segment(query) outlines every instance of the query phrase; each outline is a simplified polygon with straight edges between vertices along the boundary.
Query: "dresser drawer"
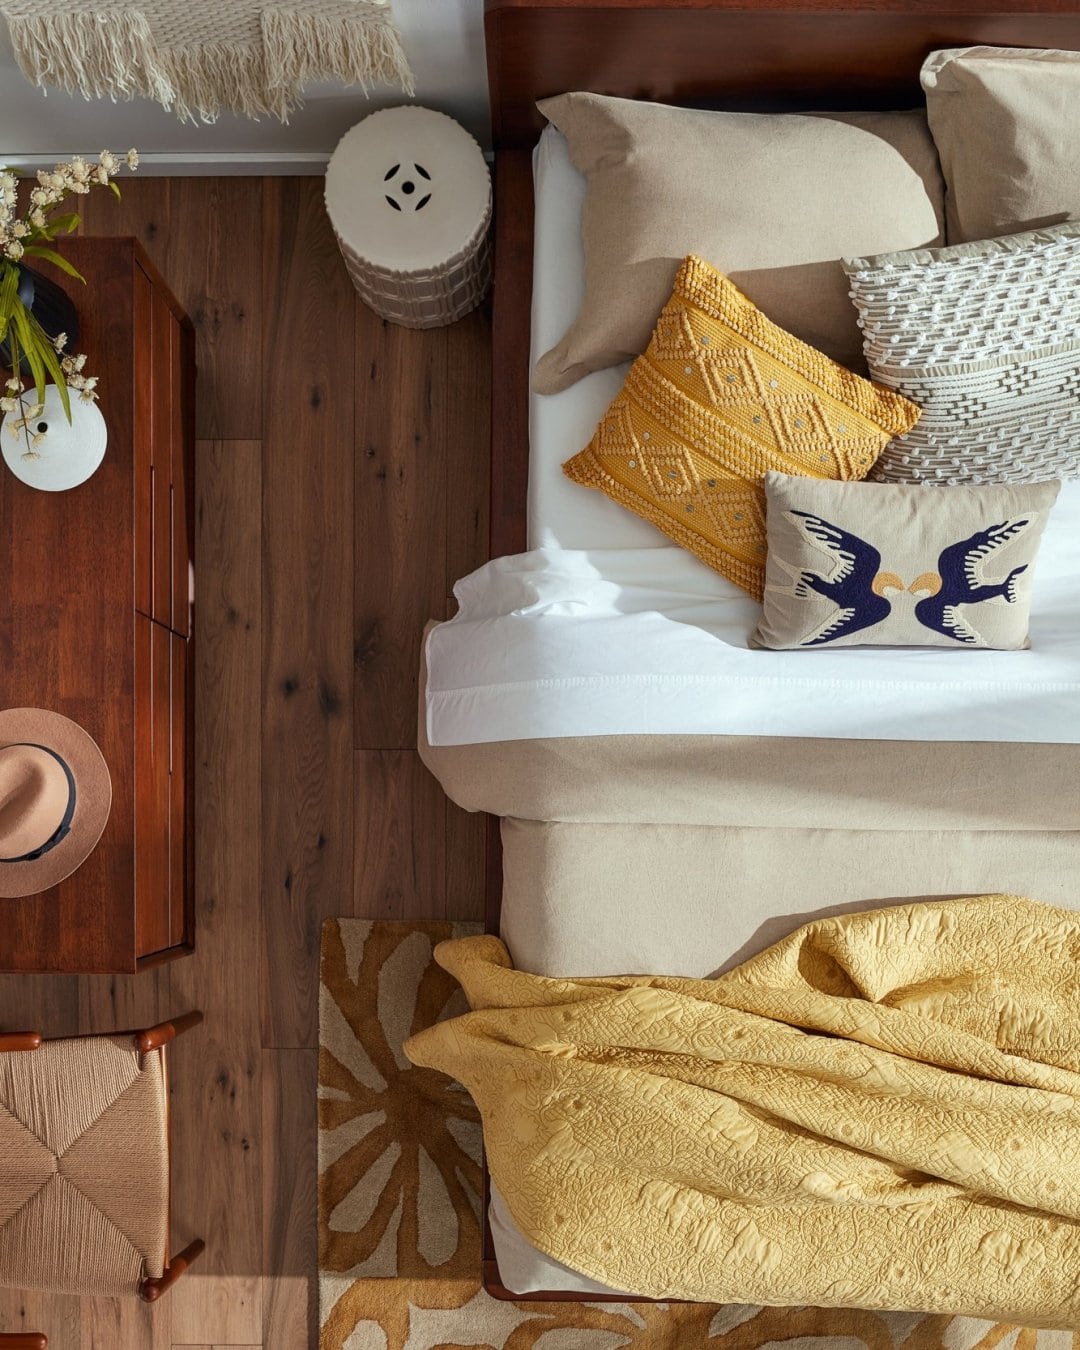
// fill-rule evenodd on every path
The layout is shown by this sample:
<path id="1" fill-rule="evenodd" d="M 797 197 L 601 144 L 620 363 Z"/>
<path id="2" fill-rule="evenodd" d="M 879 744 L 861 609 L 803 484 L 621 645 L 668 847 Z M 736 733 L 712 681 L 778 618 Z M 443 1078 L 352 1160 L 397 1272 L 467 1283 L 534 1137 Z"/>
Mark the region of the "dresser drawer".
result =
<path id="1" fill-rule="evenodd" d="M 188 753 L 193 744 L 192 670 L 189 663 L 189 642 L 174 633 L 169 633 L 171 671 L 170 710 L 171 742 L 169 820 L 170 854 L 170 941 L 173 946 L 182 944 L 188 931 L 188 903 L 193 880 L 193 844 L 194 838 L 192 765 Z"/>
<path id="2" fill-rule="evenodd" d="M 134 400 L 135 465 L 135 589 L 137 610 L 183 637 L 189 636 L 189 588 L 190 532 L 188 495 L 190 428 L 189 394 L 185 386 L 185 358 L 190 363 L 190 336 L 184 330 L 164 297 L 138 267 L 134 278 L 136 321 L 148 336 L 136 360 Z"/>
<path id="3" fill-rule="evenodd" d="M 136 950 L 142 956 L 171 946 L 170 867 L 170 819 L 171 799 L 170 766 L 173 749 L 171 734 L 171 671 L 170 632 L 141 614 L 135 614 L 135 886 Z"/>
<path id="4" fill-rule="evenodd" d="M 142 957 L 182 944 L 185 940 L 189 881 L 190 803 L 187 757 L 190 723 L 187 642 L 163 626 L 141 614 L 135 614 L 135 901 L 137 954 Z"/>

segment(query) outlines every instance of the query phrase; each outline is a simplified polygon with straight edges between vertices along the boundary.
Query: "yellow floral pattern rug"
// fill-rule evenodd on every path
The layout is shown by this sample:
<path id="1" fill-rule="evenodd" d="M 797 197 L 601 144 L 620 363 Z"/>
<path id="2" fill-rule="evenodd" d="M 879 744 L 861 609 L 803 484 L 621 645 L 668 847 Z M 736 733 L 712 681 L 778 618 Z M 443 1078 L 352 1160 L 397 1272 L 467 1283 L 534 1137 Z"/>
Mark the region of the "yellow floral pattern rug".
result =
<path id="1" fill-rule="evenodd" d="M 458 986 L 432 960 L 437 942 L 481 931 L 476 924 L 328 920 L 322 936 L 319 1098 L 319 1239 L 321 1350 L 694 1350 L 958 1350 L 1080 1350 L 1080 1333 L 1026 1330 L 967 1319 L 823 1309 L 640 1303 L 504 1302 L 488 1296 L 480 1286 L 480 1128 L 475 1108 L 464 1090 L 439 1073 L 410 1066 L 400 1048 L 411 1034 L 466 1009 Z"/>

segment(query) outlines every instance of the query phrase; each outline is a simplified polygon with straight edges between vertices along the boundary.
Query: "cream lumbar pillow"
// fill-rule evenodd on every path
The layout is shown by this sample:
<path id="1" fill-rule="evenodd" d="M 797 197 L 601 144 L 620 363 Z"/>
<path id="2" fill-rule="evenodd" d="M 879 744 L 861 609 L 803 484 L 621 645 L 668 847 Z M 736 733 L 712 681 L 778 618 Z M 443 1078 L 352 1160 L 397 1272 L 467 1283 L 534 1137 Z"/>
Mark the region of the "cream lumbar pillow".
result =
<path id="1" fill-rule="evenodd" d="M 762 619 L 751 644 L 776 649 L 863 645 L 1014 649 L 1027 648 L 1033 565 L 1046 521 L 1061 486 L 1056 482 L 1021 486 L 957 487 L 934 491 L 912 486 L 817 481 L 772 472 L 765 477 L 768 555 Z"/>
<path id="2" fill-rule="evenodd" d="M 946 184 L 947 242 L 970 241 L 1080 218 L 1080 52 L 979 46 L 935 51 L 926 59 L 921 74 L 930 128 L 938 149 Z"/>
<path id="3" fill-rule="evenodd" d="M 917 425 L 886 447 L 869 476 L 877 480 L 947 484 L 1039 481 L 1080 476 L 1080 222 L 991 240 L 845 261 L 873 378 L 917 403 L 923 411 Z"/>
<path id="4" fill-rule="evenodd" d="M 570 331 L 535 367 L 533 389 L 546 394 L 568 387 L 589 372 L 631 360 L 644 350 L 683 256 L 696 253 L 723 272 L 778 325 L 849 368 L 863 372 L 861 344 L 839 259 L 843 256 L 937 244 L 943 241 L 943 182 L 923 112 L 810 115 L 763 115 L 700 111 L 573 92 L 541 102 L 541 111 L 566 136 L 574 165 L 589 179 L 583 217 L 586 270 L 584 303 Z"/>

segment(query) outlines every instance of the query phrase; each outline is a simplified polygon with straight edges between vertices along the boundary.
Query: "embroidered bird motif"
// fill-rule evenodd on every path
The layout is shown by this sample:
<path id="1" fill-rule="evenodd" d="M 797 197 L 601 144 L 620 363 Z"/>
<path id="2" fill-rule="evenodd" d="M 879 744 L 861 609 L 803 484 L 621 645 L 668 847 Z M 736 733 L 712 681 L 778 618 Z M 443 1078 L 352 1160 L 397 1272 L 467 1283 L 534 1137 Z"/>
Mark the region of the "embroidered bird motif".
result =
<path id="1" fill-rule="evenodd" d="M 1000 598 L 1010 605 L 1018 599 L 1016 579 L 1027 570 L 1027 563 L 1014 567 L 1001 583 L 987 583 L 984 578 L 984 565 L 1002 548 L 1031 527 L 1031 518 L 1016 518 L 978 531 L 966 539 L 942 550 L 939 556 L 937 573 L 924 573 L 910 586 L 910 591 L 926 590 L 928 595 L 914 606 L 915 617 L 925 627 L 968 645 L 983 644 L 983 637 L 961 612 L 960 607 Z"/>
<path id="2" fill-rule="evenodd" d="M 883 592 L 892 587 L 904 589 L 902 580 L 894 574 L 880 571 L 881 555 L 873 545 L 824 519 L 803 511 L 792 510 L 784 513 L 811 544 L 829 554 L 835 562 L 828 578 L 810 570 L 784 568 L 793 576 L 793 595 L 803 597 L 811 590 L 835 602 L 838 608 L 825 624 L 800 644 L 805 647 L 824 644 L 876 625 L 891 613 L 891 604 Z"/>

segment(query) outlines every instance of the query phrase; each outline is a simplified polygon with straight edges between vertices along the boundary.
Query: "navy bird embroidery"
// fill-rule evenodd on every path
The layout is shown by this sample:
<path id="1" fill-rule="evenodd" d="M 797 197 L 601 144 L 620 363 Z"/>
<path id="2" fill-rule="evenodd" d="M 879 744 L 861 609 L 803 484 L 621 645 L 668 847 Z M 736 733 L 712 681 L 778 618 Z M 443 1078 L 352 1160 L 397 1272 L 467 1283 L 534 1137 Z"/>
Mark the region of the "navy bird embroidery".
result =
<path id="1" fill-rule="evenodd" d="M 982 635 L 970 624 L 961 612 L 960 607 L 1000 598 L 1010 604 L 1017 600 L 1017 578 L 1027 570 L 1027 563 L 1014 567 L 1001 583 L 987 583 L 984 579 L 983 566 L 995 553 L 1028 529 L 1033 522 L 1028 518 L 1019 518 L 991 526 L 958 543 L 943 549 L 939 556 L 937 573 L 924 573 L 911 586 L 911 592 L 927 591 L 928 595 L 914 606 L 915 617 L 927 628 L 969 645 L 983 643 Z"/>
<path id="2" fill-rule="evenodd" d="M 799 645 L 806 647 L 824 644 L 876 625 L 891 613 L 891 605 L 883 591 L 890 586 L 903 589 L 903 581 L 896 574 L 880 571 L 881 555 L 871 544 L 824 519 L 803 511 L 791 510 L 784 514 L 810 542 L 830 554 L 834 561 L 832 572 L 828 577 L 782 564 L 793 578 L 793 595 L 802 598 L 811 590 L 835 602 L 838 608 L 823 626 Z"/>

